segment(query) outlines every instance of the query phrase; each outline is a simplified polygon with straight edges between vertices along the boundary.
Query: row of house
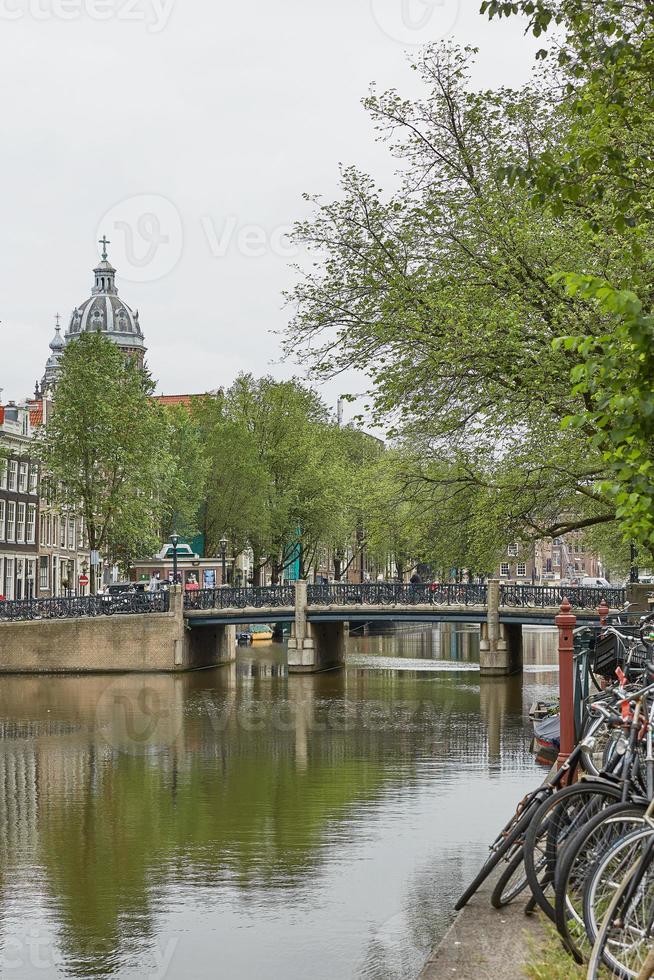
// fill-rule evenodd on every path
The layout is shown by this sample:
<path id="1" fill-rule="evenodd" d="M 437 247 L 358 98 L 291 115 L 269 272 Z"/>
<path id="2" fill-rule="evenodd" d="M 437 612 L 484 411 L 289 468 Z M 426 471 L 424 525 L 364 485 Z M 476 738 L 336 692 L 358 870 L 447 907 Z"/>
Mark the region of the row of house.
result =
<path id="1" fill-rule="evenodd" d="M 78 581 L 88 567 L 89 556 L 82 519 L 54 507 L 42 490 L 40 466 L 33 453 L 33 440 L 39 419 L 34 401 L 20 406 L 10 402 L 6 405 L 0 404 L 0 549 L 0 595 L 7 599 L 19 599 L 57 595 L 70 591 L 85 591 Z"/>

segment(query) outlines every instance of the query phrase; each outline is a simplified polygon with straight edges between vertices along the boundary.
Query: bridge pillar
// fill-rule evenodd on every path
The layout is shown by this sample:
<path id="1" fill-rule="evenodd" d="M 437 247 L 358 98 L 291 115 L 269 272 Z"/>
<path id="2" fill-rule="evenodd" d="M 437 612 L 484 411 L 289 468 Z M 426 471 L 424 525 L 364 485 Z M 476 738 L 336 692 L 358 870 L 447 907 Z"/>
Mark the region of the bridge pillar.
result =
<path id="1" fill-rule="evenodd" d="M 500 622 L 500 580 L 490 580 L 488 584 L 487 597 L 488 604 L 487 621 L 481 625 L 480 656 L 480 671 L 483 676 L 499 676 L 513 674 L 522 671 L 523 659 L 522 626 L 520 623 L 504 624 Z"/>
<path id="2" fill-rule="evenodd" d="M 288 643 L 288 664 L 289 674 L 312 673 L 342 667 L 345 659 L 348 631 L 347 624 L 343 622 L 309 624 L 306 617 L 307 597 L 307 581 L 296 581 L 296 595 L 295 618 Z"/>

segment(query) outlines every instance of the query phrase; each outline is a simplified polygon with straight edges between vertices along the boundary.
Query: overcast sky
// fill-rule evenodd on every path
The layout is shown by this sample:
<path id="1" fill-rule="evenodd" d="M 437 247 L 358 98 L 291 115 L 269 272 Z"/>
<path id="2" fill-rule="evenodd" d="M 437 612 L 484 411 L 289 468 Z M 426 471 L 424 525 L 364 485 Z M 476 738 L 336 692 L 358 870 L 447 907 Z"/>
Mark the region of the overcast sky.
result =
<path id="1" fill-rule="evenodd" d="M 5 400 L 29 395 L 43 371 L 57 311 L 66 327 L 72 309 L 89 296 L 100 234 L 107 233 L 121 297 L 140 313 L 151 368 L 163 393 L 199 392 L 228 385 L 239 370 L 287 375 L 298 369 L 278 363 L 278 341 L 271 331 L 282 329 L 288 317 L 280 293 L 294 281 L 284 231 L 306 213 L 301 193 L 337 194 L 338 163 L 355 163 L 390 184 L 394 166 L 385 149 L 374 143 L 371 123 L 359 103 L 371 81 L 411 93 L 416 83 L 405 53 L 443 35 L 481 47 L 475 81 L 481 85 L 520 84 L 528 77 L 536 44 L 524 38 L 518 21 L 490 24 L 477 13 L 478 0 L 45 0 L 0 0 L 0 39 L 3 110 L 0 296 L 0 382 Z M 334 402 L 342 383 L 325 388 L 327 400 Z"/>

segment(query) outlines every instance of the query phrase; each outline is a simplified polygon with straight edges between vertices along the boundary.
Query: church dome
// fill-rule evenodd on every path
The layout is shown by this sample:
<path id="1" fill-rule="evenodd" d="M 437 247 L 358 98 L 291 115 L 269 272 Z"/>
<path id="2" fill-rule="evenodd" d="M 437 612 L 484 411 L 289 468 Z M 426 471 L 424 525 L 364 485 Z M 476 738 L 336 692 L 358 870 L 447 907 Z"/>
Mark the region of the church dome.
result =
<path id="1" fill-rule="evenodd" d="M 65 340 L 69 342 L 81 333 L 89 331 L 101 332 L 110 339 L 127 354 L 136 354 L 141 364 L 145 350 L 145 344 L 139 321 L 138 311 L 133 311 L 118 295 L 118 290 L 115 284 L 116 271 L 107 259 L 106 246 L 108 242 L 103 238 L 102 243 L 104 247 L 102 260 L 94 270 L 94 285 L 90 297 L 76 307 L 72 312 Z"/>

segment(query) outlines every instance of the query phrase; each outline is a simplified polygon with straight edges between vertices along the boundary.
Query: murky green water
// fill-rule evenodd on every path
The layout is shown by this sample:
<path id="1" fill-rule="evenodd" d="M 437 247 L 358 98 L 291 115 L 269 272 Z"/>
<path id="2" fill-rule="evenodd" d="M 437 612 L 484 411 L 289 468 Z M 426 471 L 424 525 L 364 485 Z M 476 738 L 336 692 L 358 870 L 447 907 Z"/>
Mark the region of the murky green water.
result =
<path id="1" fill-rule="evenodd" d="M 286 677 L 282 647 L 245 648 L 234 666 L 182 676 L 2 677 L 0 684 L 0 965 L 3 978 L 93 977 L 291 980 L 397 980 L 416 977 L 428 953 L 452 919 L 452 903 L 482 859 L 486 843 L 520 795 L 541 777 L 529 752 L 525 706 L 554 687 L 558 677 L 550 668 L 552 637 L 531 633 L 526 644 L 529 666 L 523 678 L 480 680 L 476 665 L 478 641 L 475 631 L 405 628 L 395 635 L 352 638 L 347 670 L 314 677 Z"/>

